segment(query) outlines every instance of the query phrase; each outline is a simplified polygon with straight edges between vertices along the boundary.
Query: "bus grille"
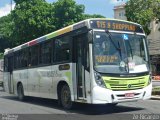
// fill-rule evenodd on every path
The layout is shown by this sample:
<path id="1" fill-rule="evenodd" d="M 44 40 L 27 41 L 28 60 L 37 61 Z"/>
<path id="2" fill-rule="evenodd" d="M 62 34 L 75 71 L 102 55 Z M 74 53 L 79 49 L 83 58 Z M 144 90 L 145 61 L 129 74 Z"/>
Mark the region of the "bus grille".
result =
<path id="1" fill-rule="evenodd" d="M 130 90 L 141 89 L 145 87 L 146 85 L 147 87 L 147 81 L 149 81 L 145 78 L 147 77 L 143 77 L 129 78 L 115 78 L 105 79 L 105 77 L 103 78 L 105 83 L 107 87 L 108 88 L 115 91 L 126 90 Z"/>

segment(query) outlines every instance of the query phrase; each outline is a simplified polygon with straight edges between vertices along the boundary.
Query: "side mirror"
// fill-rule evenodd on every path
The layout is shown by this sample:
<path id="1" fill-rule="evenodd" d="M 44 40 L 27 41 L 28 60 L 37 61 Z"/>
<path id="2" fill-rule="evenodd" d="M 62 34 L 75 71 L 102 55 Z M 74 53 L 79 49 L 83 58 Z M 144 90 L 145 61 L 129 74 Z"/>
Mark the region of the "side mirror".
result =
<path id="1" fill-rule="evenodd" d="M 93 30 L 91 29 L 88 33 L 88 41 L 89 43 L 93 43 Z"/>

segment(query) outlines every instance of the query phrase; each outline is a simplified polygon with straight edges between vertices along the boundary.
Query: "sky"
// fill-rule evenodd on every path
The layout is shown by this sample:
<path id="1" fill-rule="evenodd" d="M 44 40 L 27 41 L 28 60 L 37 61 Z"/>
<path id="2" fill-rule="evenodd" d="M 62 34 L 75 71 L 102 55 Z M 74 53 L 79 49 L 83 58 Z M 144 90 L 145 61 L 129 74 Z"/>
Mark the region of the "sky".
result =
<path id="1" fill-rule="evenodd" d="M 81 4 L 85 5 L 85 13 L 88 14 L 100 14 L 108 18 L 112 18 L 114 17 L 113 8 L 116 5 L 121 4 L 127 1 L 125 0 L 75 0 L 77 4 Z M 0 0 L 0 17 L 4 16 L 10 13 L 11 9 L 11 0 Z M 50 3 L 58 1 L 56 0 L 45 0 Z M 12 8 L 13 10 L 15 5 L 13 2 L 12 4 Z"/>

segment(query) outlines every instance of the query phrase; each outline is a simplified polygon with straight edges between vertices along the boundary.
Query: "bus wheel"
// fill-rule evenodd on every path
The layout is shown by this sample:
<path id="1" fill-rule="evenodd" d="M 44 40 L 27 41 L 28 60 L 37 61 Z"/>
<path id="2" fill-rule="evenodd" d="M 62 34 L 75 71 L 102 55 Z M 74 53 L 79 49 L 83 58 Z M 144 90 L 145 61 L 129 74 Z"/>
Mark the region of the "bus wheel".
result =
<path id="1" fill-rule="evenodd" d="M 62 105 L 64 109 L 71 109 L 73 105 L 72 101 L 71 100 L 71 95 L 70 90 L 68 86 L 69 85 L 63 85 L 62 89 L 61 90 L 60 96 L 61 104 Z"/>
<path id="2" fill-rule="evenodd" d="M 24 99 L 24 91 L 23 86 L 24 85 L 20 84 L 19 83 L 17 91 L 18 93 L 18 97 L 20 101 L 23 101 Z"/>

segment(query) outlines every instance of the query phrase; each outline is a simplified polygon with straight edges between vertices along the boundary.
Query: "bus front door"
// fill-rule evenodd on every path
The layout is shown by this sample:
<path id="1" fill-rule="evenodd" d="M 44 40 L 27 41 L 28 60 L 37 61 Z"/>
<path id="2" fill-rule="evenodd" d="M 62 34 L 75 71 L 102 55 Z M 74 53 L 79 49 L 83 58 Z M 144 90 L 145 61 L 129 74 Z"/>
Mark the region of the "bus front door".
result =
<path id="1" fill-rule="evenodd" d="M 85 62 L 84 62 L 86 58 L 85 57 L 84 40 L 85 42 L 85 34 L 80 34 L 82 35 L 79 35 L 75 37 L 74 37 L 73 41 L 74 49 L 74 59 L 76 63 L 76 83 L 77 87 L 76 85 L 77 91 L 76 89 L 77 93 L 77 99 L 82 100 L 83 98 L 83 101 L 86 97 L 85 82 Z"/>

